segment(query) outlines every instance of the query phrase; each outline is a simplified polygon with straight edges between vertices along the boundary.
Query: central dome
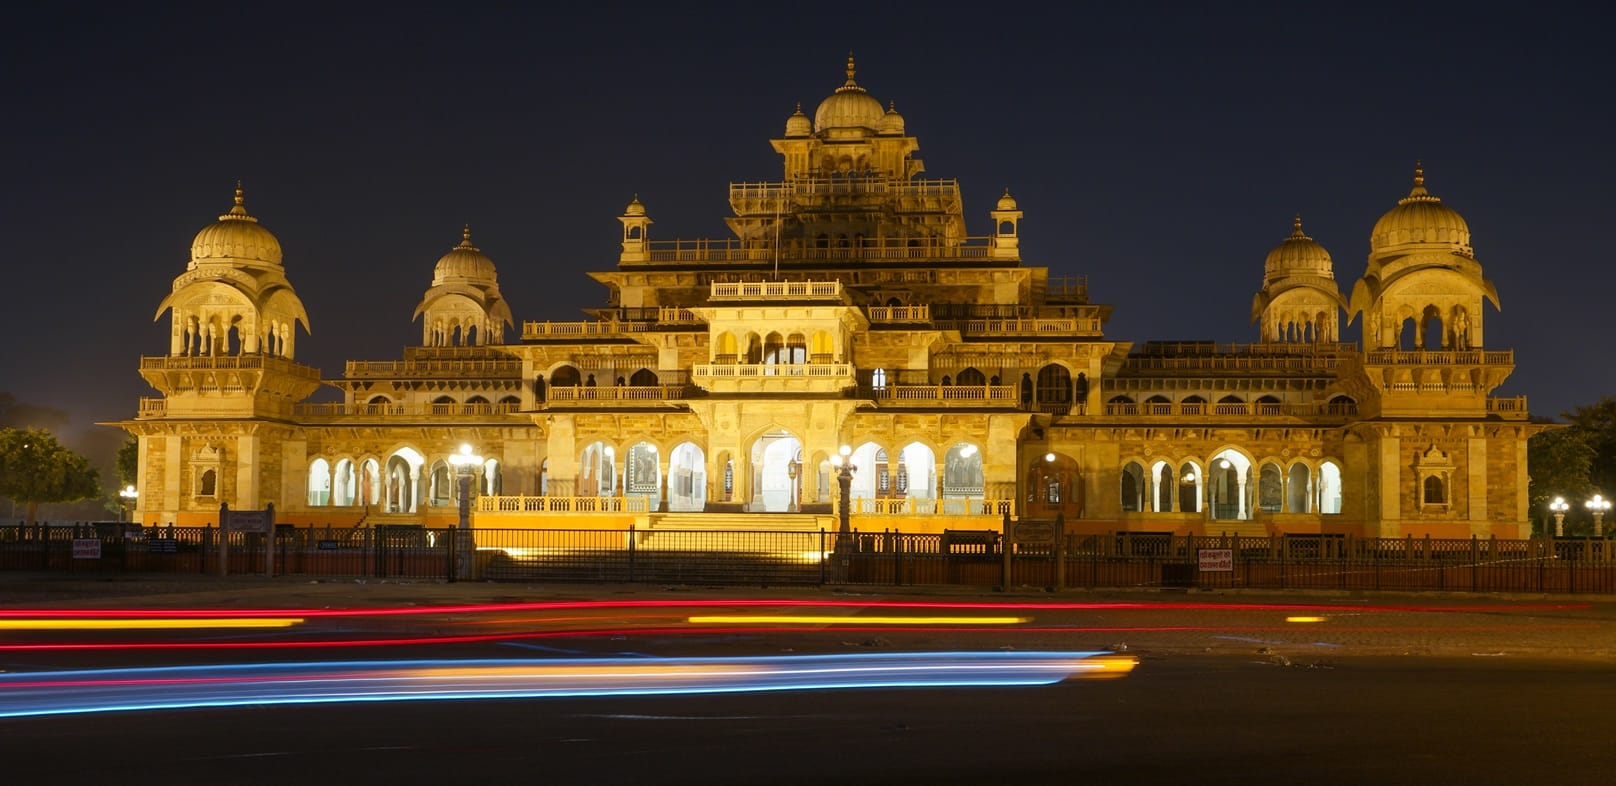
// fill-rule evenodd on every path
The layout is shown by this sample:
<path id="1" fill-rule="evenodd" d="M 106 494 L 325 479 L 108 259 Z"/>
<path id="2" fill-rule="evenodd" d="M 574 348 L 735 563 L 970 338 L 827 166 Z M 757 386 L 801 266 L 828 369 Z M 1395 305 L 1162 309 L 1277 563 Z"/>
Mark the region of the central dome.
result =
<path id="1" fill-rule="evenodd" d="M 1414 186 L 1410 193 L 1378 220 L 1372 231 L 1370 240 L 1373 253 L 1408 244 L 1432 244 L 1446 246 L 1454 253 L 1467 257 L 1473 256 L 1468 225 L 1458 213 L 1442 204 L 1440 198 L 1428 192 L 1424 185 L 1423 167 L 1417 166 L 1415 171 Z"/>
<path id="2" fill-rule="evenodd" d="M 279 266 L 282 262 L 282 250 L 277 238 L 245 210 L 242 187 L 238 184 L 235 192 L 233 208 L 226 214 L 219 216 L 219 220 L 199 231 L 192 241 L 191 261 L 216 260 L 250 261 Z"/>
<path id="3" fill-rule="evenodd" d="M 847 82 L 819 104 L 814 117 L 814 128 L 817 133 L 833 128 L 864 128 L 874 132 L 880 130 L 886 111 L 879 101 L 867 93 L 854 79 L 855 69 L 853 59 L 850 55 L 847 65 Z"/>
<path id="4" fill-rule="evenodd" d="M 451 279 L 468 279 L 491 282 L 496 278 L 494 263 L 476 247 L 471 244 L 468 225 L 463 230 L 463 237 L 461 242 L 438 260 L 434 272 L 434 285 L 442 284 Z"/>

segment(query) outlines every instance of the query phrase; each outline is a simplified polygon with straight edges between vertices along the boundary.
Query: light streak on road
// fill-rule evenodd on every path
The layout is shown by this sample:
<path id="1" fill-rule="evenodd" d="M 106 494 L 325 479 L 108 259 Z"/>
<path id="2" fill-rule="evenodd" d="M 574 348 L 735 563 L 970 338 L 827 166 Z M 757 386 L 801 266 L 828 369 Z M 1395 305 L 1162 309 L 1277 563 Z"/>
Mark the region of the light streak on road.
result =
<path id="1" fill-rule="evenodd" d="M 1006 625 L 1026 623 L 1031 618 L 1023 617 L 981 617 L 913 616 L 909 617 L 879 616 L 770 615 L 706 615 L 689 617 L 687 621 L 692 624 L 742 624 L 793 625 Z"/>
<path id="2" fill-rule="evenodd" d="M 75 617 L 64 619 L 33 618 L 13 619 L 0 619 L 0 630 L 166 630 L 189 629 L 254 629 L 287 628 L 303 623 L 303 619 L 295 617 L 277 617 L 236 618 L 232 617 L 207 618 L 125 617 L 111 618 Z"/>
<path id="3" fill-rule="evenodd" d="M 916 687 L 999 687 L 1048 685 L 1075 677 L 1119 677 L 1137 665 L 1135 659 L 1096 652 L 938 652 L 718 658 L 300 662 L 0 674 L 0 718 L 108 712 L 349 702 L 622 696 Z"/>

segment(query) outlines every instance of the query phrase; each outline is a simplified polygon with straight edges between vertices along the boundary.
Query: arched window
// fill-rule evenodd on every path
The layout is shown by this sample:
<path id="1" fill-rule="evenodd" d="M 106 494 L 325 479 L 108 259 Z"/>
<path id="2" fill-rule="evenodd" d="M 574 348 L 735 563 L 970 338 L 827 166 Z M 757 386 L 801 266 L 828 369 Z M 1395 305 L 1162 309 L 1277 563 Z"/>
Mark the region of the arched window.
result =
<path id="1" fill-rule="evenodd" d="M 331 493 L 331 477 L 330 466 L 324 458 L 316 458 L 310 465 L 308 479 L 308 505 L 312 507 L 329 505 Z"/>
<path id="2" fill-rule="evenodd" d="M 1146 485 L 1144 468 L 1137 462 L 1129 462 L 1123 469 L 1121 474 L 1120 489 L 1121 508 L 1123 512 L 1142 512 L 1144 508 Z"/>
<path id="3" fill-rule="evenodd" d="M 1299 462 L 1291 465 L 1288 475 L 1286 511 L 1294 513 L 1304 513 L 1311 512 L 1312 486 L 1310 468 Z"/>
<path id="4" fill-rule="evenodd" d="M 555 369 L 551 376 L 550 384 L 554 387 L 578 387 L 581 383 L 581 377 L 578 369 L 569 365 L 564 365 Z"/>
<path id="5" fill-rule="evenodd" d="M 1260 510 L 1267 513 L 1278 513 L 1283 511 L 1284 493 L 1283 475 L 1278 465 L 1271 462 L 1262 465 L 1259 473 L 1258 486 L 1258 505 Z"/>
<path id="6" fill-rule="evenodd" d="M 642 368 L 632 374 L 629 381 L 629 385 L 637 387 L 655 387 L 658 383 L 658 377 L 656 373 L 648 369 Z"/>
<path id="7" fill-rule="evenodd" d="M 1070 374 L 1065 367 L 1057 364 L 1049 364 L 1039 370 L 1037 381 L 1037 400 L 1041 411 L 1062 415 L 1066 414 L 1070 411 L 1072 399 L 1072 387 Z"/>
<path id="8" fill-rule="evenodd" d="M 1185 463 L 1180 469 L 1178 475 L 1178 511 L 1183 512 L 1200 512 L 1200 474 L 1198 469 L 1193 463 Z"/>
<path id="9" fill-rule="evenodd" d="M 1319 474 L 1319 513 L 1324 514 L 1340 514 L 1342 507 L 1342 490 L 1340 469 L 1334 462 L 1326 461 L 1321 464 Z"/>
<path id="10" fill-rule="evenodd" d="M 1447 504 L 1447 493 L 1443 479 L 1435 474 L 1426 478 L 1423 485 L 1423 502 L 1427 505 L 1442 505 Z"/>
<path id="11" fill-rule="evenodd" d="M 216 496 L 216 482 L 217 476 L 215 470 L 211 469 L 207 469 L 202 472 L 199 479 L 197 496 L 206 497 L 211 497 Z"/>
<path id="12" fill-rule="evenodd" d="M 957 376 L 954 384 L 961 386 L 982 386 L 986 385 L 986 376 L 981 372 L 973 367 L 969 367 L 960 371 Z"/>

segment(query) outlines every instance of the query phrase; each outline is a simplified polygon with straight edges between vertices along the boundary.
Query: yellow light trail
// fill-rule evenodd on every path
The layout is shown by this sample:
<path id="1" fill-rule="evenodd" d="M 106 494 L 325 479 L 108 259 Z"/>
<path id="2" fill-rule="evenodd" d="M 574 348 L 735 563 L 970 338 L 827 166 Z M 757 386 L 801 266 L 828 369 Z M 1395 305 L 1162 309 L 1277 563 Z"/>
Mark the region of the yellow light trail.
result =
<path id="1" fill-rule="evenodd" d="M 753 615 L 731 616 L 690 616 L 687 621 L 691 624 L 792 624 L 799 625 L 822 624 L 834 625 L 843 624 L 876 625 L 1008 625 L 1028 622 L 1031 618 L 1021 617 L 947 617 L 929 616 L 921 617 L 863 616 L 857 617 L 798 615 Z"/>
<path id="2" fill-rule="evenodd" d="M 0 630 L 143 630 L 245 628 L 285 628 L 303 623 L 302 618 L 211 618 L 189 619 L 157 618 L 114 618 L 110 619 L 76 618 L 72 619 L 0 619 Z"/>
<path id="3" fill-rule="evenodd" d="M 1286 622 L 1295 623 L 1316 623 L 1325 622 L 1328 618 L 1320 616 L 1291 616 L 1286 618 Z"/>

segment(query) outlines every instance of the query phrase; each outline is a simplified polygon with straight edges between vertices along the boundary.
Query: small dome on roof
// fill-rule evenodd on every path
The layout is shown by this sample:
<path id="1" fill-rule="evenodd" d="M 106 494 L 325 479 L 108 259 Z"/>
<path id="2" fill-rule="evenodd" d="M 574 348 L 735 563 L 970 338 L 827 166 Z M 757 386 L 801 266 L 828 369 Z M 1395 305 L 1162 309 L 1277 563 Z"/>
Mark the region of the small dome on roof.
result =
<path id="1" fill-rule="evenodd" d="M 233 206 L 227 214 L 219 216 L 218 221 L 200 230 L 192 241 L 191 261 L 214 260 L 239 260 L 278 265 L 282 264 L 282 250 L 277 238 L 245 210 L 242 187 L 238 183 L 235 193 Z"/>
<path id="2" fill-rule="evenodd" d="M 637 217 L 646 215 L 646 211 L 642 203 L 638 199 L 636 194 L 625 209 L 625 216 Z"/>
<path id="3" fill-rule="evenodd" d="M 794 112 L 786 121 L 785 136 L 790 137 L 800 137 L 812 135 L 813 127 L 812 121 L 803 113 L 799 102 Z"/>
<path id="4" fill-rule="evenodd" d="M 463 230 L 463 237 L 461 242 L 438 260 L 434 272 L 434 286 L 444 283 L 451 279 L 467 279 L 490 282 L 494 281 L 496 277 L 494 263 L 477 248 L 471 244 L 468 225 Z"/>
<path id="5" fill-rule="evenodd" d="M 901 135 L 905 133 L 905 121 L 902 115 L 895 110 L 895 102 L 889 102 L 889 106 L 880 123 L 879 133 L 889 135 Z"/>
<path id="6" fill-rule="evenodd" d="M 1415 244 L 1445 247 L 1452 252 L 1467 257 L 1473 256 L 1468 225 L 1461 215 L 1442 204 L 1440 198 L 1428 192 L 1424 185 L 1423 167 L 1416 164 L 1413 190 L 1379 219 L 1372 230 L 1370 242 L 1372 253 L 1385 251 L 1396 247 Z"/>
<path id="7" fill-rule="evenodd" d="M 1316 276 L 1333 280 L 1333 263 L 1330 255 L 1323 247 L 1303 232 L 1301 219 L 1299 215 L 1294 219 L 1293 233 L 1269 253 L 1265 262 L 1265 285 L 1284 277 L 1296 275 Z"/>
<path id="8" fill-rule="evenodd" d="M 1015 199 L 1011 196 L 1008 187 L 998 200 L 996 204 L 996 210 L 1003 211 L 1013 211 L 1018 209 L 1018 204 Z"/>

